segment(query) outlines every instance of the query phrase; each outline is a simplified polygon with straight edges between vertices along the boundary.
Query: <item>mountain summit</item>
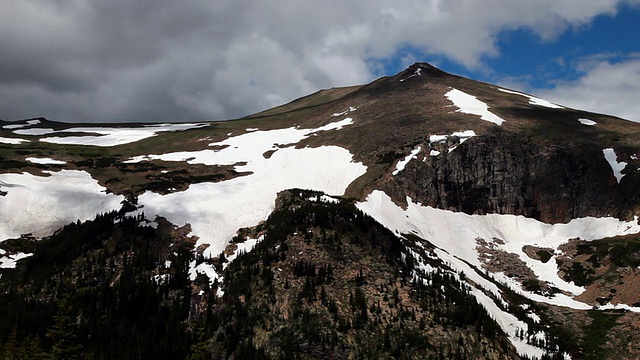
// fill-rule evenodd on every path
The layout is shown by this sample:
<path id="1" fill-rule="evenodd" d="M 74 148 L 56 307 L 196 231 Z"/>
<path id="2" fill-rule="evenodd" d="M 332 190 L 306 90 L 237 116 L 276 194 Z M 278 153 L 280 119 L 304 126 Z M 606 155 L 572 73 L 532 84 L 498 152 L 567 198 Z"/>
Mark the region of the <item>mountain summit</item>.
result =
<path id="1" fill-rule="evenodd" d="M 241 119 L 218 122 L 155 124 L 67 124 L 42 118 L 0 123 L 0 286 L 2 355 L 32 351 L 29 356 L 146 358 L 156 356 L 178 358 L 517 358 L 637 358 L 640 337 L 631 331 L 640 321 L 637 270 L 640 263 L 640 124 L 605 115 L 567 108 L 530 95 L 446 73 L 426 63 L 416 63 L 398 74 L 361 86 L 327 89 Z"/>

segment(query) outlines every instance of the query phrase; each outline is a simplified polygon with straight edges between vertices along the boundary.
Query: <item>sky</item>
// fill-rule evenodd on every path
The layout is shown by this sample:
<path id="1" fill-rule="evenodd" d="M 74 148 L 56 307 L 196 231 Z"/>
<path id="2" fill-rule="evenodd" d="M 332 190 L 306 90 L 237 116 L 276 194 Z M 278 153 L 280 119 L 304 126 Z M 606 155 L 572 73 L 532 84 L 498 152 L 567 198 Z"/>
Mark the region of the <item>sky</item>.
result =
<path id="1" fill-rule="evenodd" d="M 14 120 L 41 116 L 64 122 L 151 122 L 220 120 L 240 117 L 287 102 L 325 88 L 369 83 L 378 77 L 395 74 L 414 62 L 427 61 L 445 71 L 532 94 L 563 105 L 640 121 L 640 0 L 326 0 L 322 2 L 303 0 L 0 0 L 0 119 Z"/>

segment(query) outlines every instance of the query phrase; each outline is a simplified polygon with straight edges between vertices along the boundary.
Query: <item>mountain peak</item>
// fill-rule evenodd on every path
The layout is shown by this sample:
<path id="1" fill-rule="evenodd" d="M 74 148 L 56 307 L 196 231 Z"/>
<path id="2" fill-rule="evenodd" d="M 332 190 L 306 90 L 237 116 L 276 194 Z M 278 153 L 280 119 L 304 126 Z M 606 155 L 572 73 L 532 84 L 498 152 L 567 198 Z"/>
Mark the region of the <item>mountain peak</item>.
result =
<path id="1" fill-rule="evenodd" d="M 409 76 L 414 75 L 418 76 L 420 75 L 424 75 L 432 77 L 439 77 L 449 75 L 451 75 L 430 64 L 426 62 L 416 62 L 408 67 L 408 68 L 399 73 L 397 76 Z"/>

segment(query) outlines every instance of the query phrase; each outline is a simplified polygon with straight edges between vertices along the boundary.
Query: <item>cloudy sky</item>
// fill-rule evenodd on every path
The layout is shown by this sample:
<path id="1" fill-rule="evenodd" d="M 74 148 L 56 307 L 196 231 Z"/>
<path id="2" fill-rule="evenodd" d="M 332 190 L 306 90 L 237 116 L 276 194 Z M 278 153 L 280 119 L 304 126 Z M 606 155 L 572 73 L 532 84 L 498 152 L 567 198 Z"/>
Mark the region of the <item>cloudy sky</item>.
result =
<path id="1" fill-rule="evenodd" d="M 302 0 L 1 0 L 0 23 L 0 119 L 11 120 L 40 116 L 67 122 L 175 121 L 217 120 L 239 117 L 289 101 L 324 88 L 366 83 L 380 76 L 396 73 L 415 61 L 427 61 L 449 72 L 525 91 L 568 106 L 611 114 L 640 121 L 640 0 L 326 0 L 321 2 Z"/>

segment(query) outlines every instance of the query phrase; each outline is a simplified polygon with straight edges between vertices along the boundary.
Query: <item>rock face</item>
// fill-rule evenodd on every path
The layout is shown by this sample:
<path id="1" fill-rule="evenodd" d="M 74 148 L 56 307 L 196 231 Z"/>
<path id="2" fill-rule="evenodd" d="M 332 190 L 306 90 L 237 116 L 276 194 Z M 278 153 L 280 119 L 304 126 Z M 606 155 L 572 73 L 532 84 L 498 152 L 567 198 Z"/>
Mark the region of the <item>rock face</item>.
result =
<path id="1" fill-rule="evenodd" d="M 426 153 L 417 160 L 411 161 L 399 175 L 385 185 L 388 192 L 394 194 L 396 199 L 400 201 L 408 196 L 414 200 L 434 207 L 473 214 L 485 214 L 492 213 L 522 215 L 550 223 L 567 222 L 573 218 L 589 216 L 614 216 L 622 218 L 630 218 L 633 209 L 620 204 L 633 204 L 637 195 L 625 192 L 631 179 L 617 183 L 599 148 L 593 146 L 567 143 L 563 145 L 535 142 L 511 133 L 498 133 L 471 138 L 449 153 L 429 157 L 429 145 L 425 142 Z"/>

